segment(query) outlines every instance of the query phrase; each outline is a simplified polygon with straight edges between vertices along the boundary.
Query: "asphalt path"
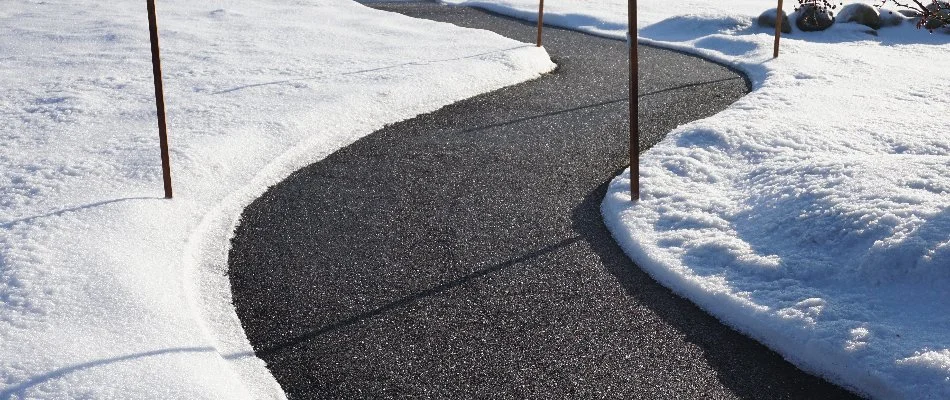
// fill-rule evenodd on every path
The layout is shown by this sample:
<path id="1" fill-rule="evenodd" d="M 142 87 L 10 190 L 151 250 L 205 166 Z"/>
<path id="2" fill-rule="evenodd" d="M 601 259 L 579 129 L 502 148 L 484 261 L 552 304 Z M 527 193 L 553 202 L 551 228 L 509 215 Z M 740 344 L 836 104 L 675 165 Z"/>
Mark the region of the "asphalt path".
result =
<path id="1" fill-rule="evenodd" d="M 652 280 L 625 256 L 603 225 L 599 209 L 608 182 L 628 164 L 626 43 L 549 27 L 545 29 L 544 45 L 560 68 L 542 78 L 466 100 L 380 130 L 297 172 L 273 187 L 246 209 L 233 240 L 228 266 L 235 306 L 250 341 L 290 398 L 641 398 L 645 399 L 848 398 L 848 392 L 795 368 L 774 352 L 736 332 Z M 748 83 L 732 70 L 679 53 L 641 46 L 639 127 L 644 150 L 677 125 L 714 114 L 748 92 Z M 492 31 L 529 43 L 534 41 L 534 25 L 477 10 L 426 3 L 374 4 L 380 9 Z"/>

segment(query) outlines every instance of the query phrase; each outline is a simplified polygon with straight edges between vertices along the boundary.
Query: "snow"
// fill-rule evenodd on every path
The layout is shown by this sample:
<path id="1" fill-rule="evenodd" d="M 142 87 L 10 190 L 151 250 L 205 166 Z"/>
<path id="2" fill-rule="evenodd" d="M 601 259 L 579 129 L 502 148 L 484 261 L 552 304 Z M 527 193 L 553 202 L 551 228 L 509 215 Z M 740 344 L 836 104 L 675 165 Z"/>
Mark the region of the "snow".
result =
<path id="1" fill-rule="evenodd" d="M 371 10 L 344 0 L 261 0 L 201 2 L 158 1 L 176 198 L 162 199 L 144 4 L 134 2 L 8 0 L 0 10 L 0 256 L 0 398 L 282 398 L 283 393 L 250 348 L 230 303 L 226 263 L 229 236 L 244 206 L 286 175 L 383 126 L 467 97 L 532 78 L 554 68 L 545 51 L 488 33 Z M 615 179 L 602 207 L 606 223 L 632 259 L 655 278 L 729 324 L 773 348 L 800 367 L 874 398 L 950 398 L 950 210 L 950 123 L 943 117 L 950 99 L 950 35 L 917 31 L 909 22 L 871 34 L 856 24 L 837 24 L 827 32 L 786 34 L 780 59 L 771 59 L 772 31 L 753 22 L 772 3 L 757 1 L 639 0 L 640 41 L 695 53 L 740 69 L 749 75 L 754 91 L 716 116 L 679 127 L 641 158 L 642 200 L 630 203 L 628 171 Z M 545 22 L 618 38 L 626 35 L 626 0 L 565 0 L 546 4 Z M 530 19 L 537 18 L 534 0 L 454 1 Z"/>
<path id="2" fill-rule="evenodd" d="M 676 128 L 663 142 L 646 152 L 640 161 L 641 201 L 630 203 L 628 170 L 613 181 L 602 207 L 605 221 L 628 255 L 652 276 L 728 324 L 771 347 L 798 366 L 873 398 L 950 398 L 950 212 L 950 123 L 945 116 L 950 98 L 950 35 L 916 30 L 910 22 L 869 34 L 869 28 L 854 24 L 836 24 L 829 31 L 813 33 L 796 32 L 783 36 L 780 58 L 772 60 L 773 28 L 758 27 L 754 20 L 774 2 L 693 0 L 676 2 L 640 0 L 638 18 L 640 41 L 698 54 L 744 71 L 752 79 L 753 92 L 717 115 Z M 545 4 L 545 22 L 618 38 L 626 37 L 626 0 L 566 0 Z M 456 1 L 534 20 L 537 6 L 534 0 Z M 797 2 L 786 2 L 789 14 Z"/>
<path id="3" fill-rule="evenodd" d="M 539 76 L 554 67 L 544 50 L 489 33 L 377 11 L 343 0 L 158 1 L 175 200 L 163 200 L 145 2 L 98 2 L 90 0 L 6 0 L 0 8 L 0 184 L 0 398 L 283 398 L 283 393 L 248 344 L 230 302 L 226 260 L 231 232 L 244 206 L 288 174 L 377 129 L 455 101 Z"/>

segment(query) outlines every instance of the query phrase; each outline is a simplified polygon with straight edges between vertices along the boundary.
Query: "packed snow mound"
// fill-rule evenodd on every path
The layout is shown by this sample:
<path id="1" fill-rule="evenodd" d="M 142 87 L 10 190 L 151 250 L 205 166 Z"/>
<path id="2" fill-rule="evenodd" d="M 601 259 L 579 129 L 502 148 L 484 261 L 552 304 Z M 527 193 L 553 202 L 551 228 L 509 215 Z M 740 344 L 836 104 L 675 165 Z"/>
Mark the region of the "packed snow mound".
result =
<path id="1" fill-rule="evenodd" d="M 490 33 L 373 10 L 346 0 L 253 0 L 234 2 L 157 1 L 176 199 L 163 200 L 145 2 L 5 0 L 0 8 L 0 204 L 0 399 L 25 398 L 255 398 L 283 398 L 283 393 L 248 344 L 230 302 L 226 268 L 228 238 L 244 205 L 292 172 L 381 127 L 471 96 L 537 77 L 554 67 L 544 50 Z"/>
<path id="2" fill-rule="evenodd" d="M 916 30 L 912 21 L 874 31 L 864 25 L 836 23 L 828 31 L 809 33 L 797 31 L 783 36 L 780 58 L 772 59 L 773 29 L 756 26 L 756 17 L 772 5 L 750 0 L 735 1 L 689 0 L 672 4 L 656 0 L 640 1 L 638 15 L 639 41 L 695 53 L 745 71 L 753 84 L 753 92 L 716 116 L 682 126 L 641 157 L 641 201 L 632 204 L 629 193 L 629 170 L 613 181 L 602 208 L 608 227 L 633 260 L 657 279 L 727 323 L 770 346 L 801 367 L 873 398 L 950 398 L 950 214 L 950 120 L 944 117 L 950 101 L 950 35 Z M 626 37 L 626 0 L 572 1 L 545 3 L 545 21 L 620 39 Z M 536 0 L 454 1 L 535 20 Z"/>

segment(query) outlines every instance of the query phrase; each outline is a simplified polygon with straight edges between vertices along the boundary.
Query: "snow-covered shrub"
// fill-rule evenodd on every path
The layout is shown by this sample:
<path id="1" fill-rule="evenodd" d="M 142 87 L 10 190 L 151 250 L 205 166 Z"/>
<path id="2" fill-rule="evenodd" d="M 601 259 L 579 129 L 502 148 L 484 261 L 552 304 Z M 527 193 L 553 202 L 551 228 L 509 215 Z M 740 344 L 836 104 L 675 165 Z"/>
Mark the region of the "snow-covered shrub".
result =
<path id="1" fill-rule="evenodd" d="M 798 15 L 796 19 L 796 24 L 801 31 L 819 31 L 824 30 L 831 26 L 835 20 L 833 11 L 842 3 L 835 4 L 826 0 L 798 0 L 799 6 L 794 9 Z"/>

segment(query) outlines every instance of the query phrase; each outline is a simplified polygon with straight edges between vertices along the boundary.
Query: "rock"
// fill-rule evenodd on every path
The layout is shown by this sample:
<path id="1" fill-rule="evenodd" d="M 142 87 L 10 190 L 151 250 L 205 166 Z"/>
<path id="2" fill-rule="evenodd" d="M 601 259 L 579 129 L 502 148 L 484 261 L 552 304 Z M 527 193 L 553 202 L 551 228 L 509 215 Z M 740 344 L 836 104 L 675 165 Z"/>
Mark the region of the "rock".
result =
<path id="1" fill-rule="evenodd" d="M 774 8 L 767 10 L 758 17 L 758 24 L 764 27 L 775 28 L 777 19 L 776 16 L 778 10 Z M 791 25 L 788 18 L 787 14 L 783 10 L 781 13 L 782 17 L 782 21 L 781 32 L 787 34 L 792 32 Z"/>
<path id="2" fill-rule="evenodd" d="M 947 25 L 944 19 L 937 17 L 932 17 L 927 20 L 923 27 L 926 29 L 933 30 Z"/>
<path id="3" fill-rule="evenodd" d="M 925 29 L 931 30 L 950 25 L 950 3 L 942 2 L 933 2 L 926 7 L 931 12 L 936 14 L 928 18 L 928 19 L 924 26 Z"/>
<path id="4" fill-rule="evenodd" d="M 821 31 L 830 27 L 835 21 L 835 19 L 831 11 L 821 11 L 818 7 L 808 4 L 800 7 L 798 11 L 798 16 L 796 19 L 796 24 L 799 29 L 803 31 Z"/>
<path id="5" fill-rule="evenodd" d="M 876 8 L 870 5 L 863 3 L 853 3 L 845 6 L 837 13 L 837 20 L 844 23 L 854 22 L 875 29 L 879 29 L 882 25 L 881 16 Z"/>
<path id="6" fill-rule="evenodd" d="M 935 12 L 941 9 L 946 10 L 950 7 L 950 3 L 943 1 L 934 1 L 936 2 L 932 2 L 926 6 L 926 9 L 932 12 Z"/>
<path id="7" fill-rule="evenodd" d="M 904 16 L 908 18 L 918 18 L 922 16 L 918 11 L 909 9 L 903 9 L 896 11 L 899 13 Z"/>
<path id="8" fill-rule="evenodd" d="M 887 27 L 898 26 L 902 24 L 906 19 L 911 19 L 900 12 L 887 9 L 881 9 L 880 12 L 881 27 Z"/>

